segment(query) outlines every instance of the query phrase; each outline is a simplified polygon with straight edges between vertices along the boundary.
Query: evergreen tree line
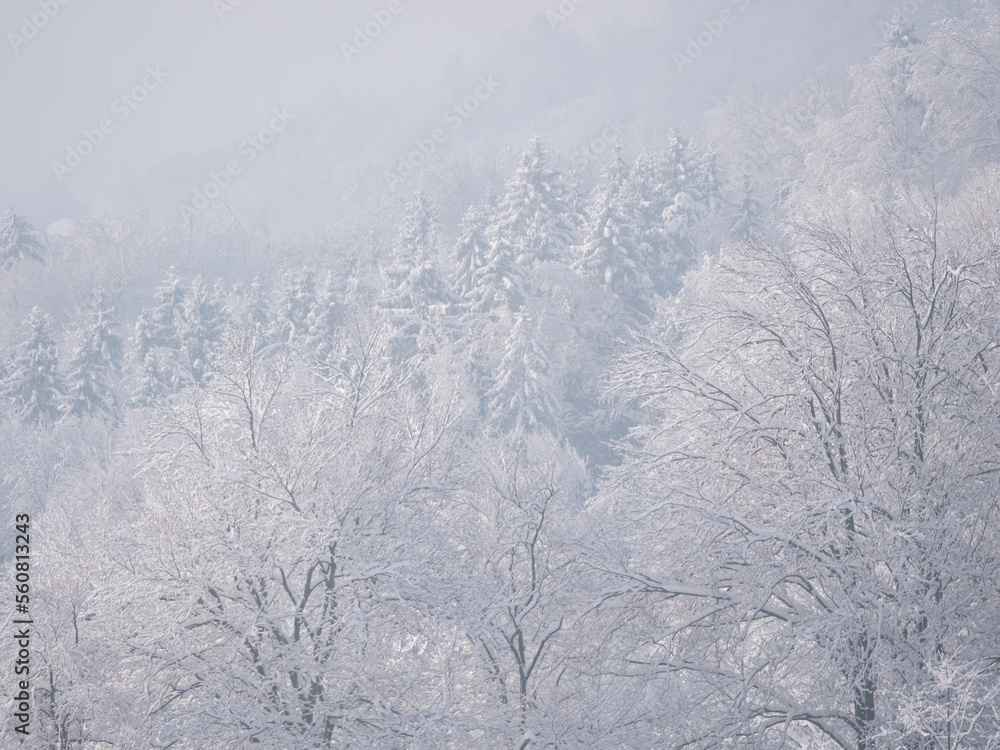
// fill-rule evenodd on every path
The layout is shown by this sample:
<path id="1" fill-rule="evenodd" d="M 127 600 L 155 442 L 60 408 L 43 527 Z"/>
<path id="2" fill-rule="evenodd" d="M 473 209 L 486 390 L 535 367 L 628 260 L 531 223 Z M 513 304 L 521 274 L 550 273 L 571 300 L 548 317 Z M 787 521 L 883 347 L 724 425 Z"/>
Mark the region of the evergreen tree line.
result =
<path id="1" fill-rule="evenodd" d="M 487 428 L 519 434 L 544 429 L 559 437 L 580 429 L 572 416 L 594 408 L 598 394 L 592 381 L 585 393 L 578 367 L 608 365 L 607 339 L 650 324 L 658 302 L 677 292 L 683 272 L 699 261 L 698 231 L 708 217 L 719 218 L 723 193 L 713 158 L 676 134 L 660 154 L 644 154 L 628 163 L 619 145 L 599 187 L 585 201 L 537 137 L 529 144 L 508 183 L 469 207 L 454 239 L 446 239 L 432 200 L 419 193 L 412 199 L 374 276 L 355 278 L 341 269 L 312 266 L 288 271 L 271 287 L 255 281 L 248 289 L 229 289 L 198 276 L 185 282 L 172 267 L 153 294 L 155 305 L 143 309 L 133 327 L 118 316 L 110 294 L 100 289 L 79 309 L 63 337 L 56 337 L 51 318 L 34 309 L 6 358 L 0 390 L 7 407 L 24 423 L 46 425 L 80 416 L 98 416 L 120 422 L 126 409 L 159 405 L 185 387 L 206 385 L 226 326 L 243 323 L 258 327 L 260 347 L 291 347 L 321 362 L 328 354 L 349 306 L 376 308 L 389 337 L 389 359 L 397 365 L 441 354 L 467 362 Z M 44 242 L 25 220 L 10 212 L 6 258 L 44 261 Z M 594 316 L 593 304 L 610 308 L 600 321 L 580 319 Z M 68 341 L 68 356 L 59 360 L 57 338 Z"/>

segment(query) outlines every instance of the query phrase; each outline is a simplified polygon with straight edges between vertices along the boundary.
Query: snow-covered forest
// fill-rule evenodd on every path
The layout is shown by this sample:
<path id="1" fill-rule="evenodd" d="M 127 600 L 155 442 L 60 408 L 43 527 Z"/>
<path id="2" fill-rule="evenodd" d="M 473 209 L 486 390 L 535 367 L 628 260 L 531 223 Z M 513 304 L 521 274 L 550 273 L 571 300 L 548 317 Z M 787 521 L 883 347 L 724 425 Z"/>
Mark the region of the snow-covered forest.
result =
<path id="1" fill-rule="evenodd" d="M 13 571 L 15 516 L 31 514 L 32 741 L 45 748 L 721 748 L 848 750 L 991 750 L 1000 738 L 1000 2 L 986 0 L 915 25 L 904 11 L 889 16 L 878 48 L 841 71 L 818 70 L 779 95 L 732 89 L 689 127 L 608 116 L 602 137 L 575 148 L 540 124 L 516 139 L 487 138 L 415 159 L 384 153 L 389 178 L 369 163 L 345 175 L 327 220 L 276 237 L 265 209 L 251 216 L 217 200 L 164 214 L 125 211 L 79 215 L 50 226 L 12 204 L 0 221 L 0 562 Z M 533 88 L 512 89 L 511 71 L 461 74 L 457 90 L 534 97 Z M 308 169 L 310 156 L 276 153 L 266 174 Z M 470 130 L 506 127 L 499 106 L 477 123 L 466 110 Z M 8 689 L 1 747 L 17 747 Z M 541 17 L 552 44 L 587 47 Z M 683 46 L 664 59 L 681 71 L 699 64 Z M 0 653 L 12 664 L 17 644 L 0 637 Z M 413 141 L 443 143 L 418 123 Z"/>

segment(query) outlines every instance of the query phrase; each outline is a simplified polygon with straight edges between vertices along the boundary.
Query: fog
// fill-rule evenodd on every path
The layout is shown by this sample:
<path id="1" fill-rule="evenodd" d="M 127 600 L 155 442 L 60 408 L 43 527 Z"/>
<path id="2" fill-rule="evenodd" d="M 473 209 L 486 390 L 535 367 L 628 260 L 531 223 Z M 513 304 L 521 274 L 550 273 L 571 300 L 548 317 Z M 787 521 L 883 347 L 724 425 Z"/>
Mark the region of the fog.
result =
<path id="1" fill-rule="evenodd" d="M 257 166 L 257 175 L 233 187 L 227 198 L 250 212 L 294 200 L 295 221 L 273 219 L 283 232 L 319 227 L 342 209 L 337 198 L 350 190 L 348 176 L 366 160 L 394 159 L 393 149 L 421 136 L 440 110 L 461 99 L 479 74 L 491 74 L 503 83 L 487 117 L 474 124 L 477 137 L 517 144 L 536 131 L 570 149 L 588 142 L 608 117 L 657 127 L 700 126 L 703 115 L 733 93 L 752 89 L 781 93 L 798 86 L 818 66 L 842 76 L 846 64 L 871 56 L 895 8 L 892 2 L 761 0 L 693 2 L 642 0 L 571 3 L 519 0 L 508 2 L 404 2 L 370 44 L 354 53 L 343 49 L 388 6 L 379 2 L 155 0 L 141 4 L 119 0 L 100 3 L 10 1 L 0 11 L 0 26 L 8 40 L 0 58 L 2 166 L 0 203 L 12 205 L 43 223 L 104 212 L 170 214 L 187 189 L 201 187 L 205 174 L 269 121 L 274 107 L 294 113 L 296 122 Z M 736 16 L 723 43 L 712 45 L 690 69 L 679 70 L 672 58 L 729 6 Z M 107 117 L 115 129 L 69 174 L 53 166 Z M 121 97 L 141 85 L 149 65 L 163 71 L 163 82 L 124 112 Z M 323 138 L 336 128 L 357 129 L 360 138 L 349 151 Z M 913 23 L 925 22 L 941 2 L 914 2 Z M 469 131 L 444 146 L 445 150 L 470 147 Z M 316 171 L 331 171 L 319 186 Z M 295 187 L 309 182 L 309 196 Z"/>
<path id="2" fill-rule="evenodd" d="M 0 15 L 0 556 L 8 631 L 0 640 L 0 748 L 494 750 L 602 749 L 1000 750 L 1000 0 L 285 0 L 5 0 Z"/>

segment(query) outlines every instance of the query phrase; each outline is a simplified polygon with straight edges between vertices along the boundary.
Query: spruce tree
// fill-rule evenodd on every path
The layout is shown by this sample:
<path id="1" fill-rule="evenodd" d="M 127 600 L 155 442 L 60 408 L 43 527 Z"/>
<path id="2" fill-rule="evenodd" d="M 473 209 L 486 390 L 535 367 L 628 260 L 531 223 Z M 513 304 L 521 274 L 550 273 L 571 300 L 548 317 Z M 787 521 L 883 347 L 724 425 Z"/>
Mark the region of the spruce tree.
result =
<path id="1" fill-rule="evenodd" d="M 226 322 L 222 291 L 218 284 L 214 289 L 210 289 L 200 274 L 192 282 L 190 288 L 184 298 L 181 309 L 181 318 L 177 322 L 177 337 L 190 379 L 197 384 L 202 384 L 214 358 L 215 350 L 222 335 Z"/>
<path id="2" fill-rule="evenodd" d="M 747 240 L 761 233 L 763 229 L 763 207 L 756 194 L 752 171 L 747 167 L 742 173 L 737 195 L 735 215 L 731 229 L 734 235 L 742 239 Z"/>
<path id="3" fill-rule="evenodd" d="M 652 250 L 651 278 L 656 292 L 663 297 L 677 292 L 682 274 L 699 260 L 698 230 L 700 222 L 719 201 L 720 187 L 714 156 L 700 151 L 686 137 L 672 132 L 666 149 L 659 153 L 648 153 L 639 157 L 633 165 L 631 179 L 638 194 L 642 236 Z"/>
<path id="4" fill-rule="evenodd" d="M 14 213 L 12 209 L 8 208 L 7 212 L 0 217 L 0 268 L 6 271 L 13 267 L 19 260 L 28 259 L 41 263 L 45 262 L 45 242 L 43 236 L 24 218 Z"/>
<path id="5" fill-rule="evenodd" d="M 460 233 L 454 249 L 454 256 L 456 272 L 453 287 L 455 294 L 465 301 L 469 300 L 475 288 L 477 275 L 486 264 L 489 251 L 489 241 L 487 230 L 492 212 L 491 204 L 485 200 L 472 205 L 463 217 L 460 227 Z"/>
<path id="6" fill-rule="evenodd" d="M 419 193 L 409 207 L 393 245 L 390 263 L 383 271 L 384 288 L 382 306 L 387 312 L 391 330 L 390 349 L 397 358 L 406 359 L 418 353 L 427 353 L 435 349 L 439 337 L 452 332 L 455 302 L 448 285 L 438 266 L 440 243 L 436 212 L 424 196 Z"/>
<path id="7" fill-rule="evenodd" d="M 180 328 L 183 324 L 185 299 L 187 295 L 187 288 L 171 266 L 164 282 L 156 291 L 154 296 L 158 303 L 155 307 L 144 309 L 137 320 L 134 337 L 132 358 L 137 364 L 139 382 L 131 398 L 134 405 L 149 405 L 181 388 L 188 378 L 182 363 Z"/>
<path id="8" fill-rule="evenodd" d="M 65 395 L 65 383 L 58 369 L 58 351 L 53 335 L 51 320 L 36 307 L 32 311 L 24 326 L 24 337 L 17 346 L 0 385 L 0 397 L 8 404 L 23 423 L 50 425 L 58 419 L 59 406 Z"/>
<path id="9" fill-rule="evenodd" d="M 122 338 L 115 332 L 114 310 L 105 291 L 98 289 L 87 307 L 77 316 L 75 328 L 71 335 L 74 341 L 69 360 L 66 381 L 66 394 L 60 405 L 60 411 L 63 419 L 70 417 L 104 415 L 115 418 L 118 412 L 114 388 L 115 379 L 120 370 L 123 350 Z"/>
<path id="10" fill-rule="evenodd" d="M 519 167 L 508 181 L 485 234 L 487 246 L 482 263 L 473 274 L 471 288 L 467 293 L 470 309 L 481 314 L 503 315 L 502 310 L 519 311 L 531 294 L 531 278 L 540 264 L 553 261 L 570 261 L 569 248 L 578 243 L 578 227 L 581 221 L 573 191 L 560 171 L 551 166 L 549 152 L 536 136 L 522 155 Z"/>
<path id="11" fill-rule="evenodd" d="M 317 283 L 314 303 L 307 317 L 307 332 L 306 347 L 319 363 L 327 362 L 334 350 L 337 330 L 343 321 L 345 311 L 343 299 L 346 295 L 343 286 L 343 280 L 328 271 L 323 274 Z"/>
<path id="12" fill-rule="evenodd" d="M 549 152 L 538 136 L 531 140 L 521 158 L 520 165 L 506 185 L 505 192 L 499 203 L 492 227 L 491 242 L 506 242 L 513 246 L 515 256 L 530 267 L 537 262 L 563 259 L 572 245 L 576 244 L 579 220 L 574 193 L 563 174 L 552 166 Z"/>
<path id="13" fill-rule="evenodd" d="M 560 406 L 551 380 L 549 359 L 539 339 L 537 329 L 528 311 L 514 312 L 510 332 L 505 343 L 504 352 L 493 385 L 486 394 L 489 423 L 498 430 L 509 433 L 518 438 L 526 434 L 546 430 L 553 435 L 559 436 L 558 415 Z"/>
<path id="14" fill-rule="evenodd" d="M 616 148 L 614 161 L 605 174 L 605 185 L 597 192 L 592 206 L 584 240 L 574 267 L 580 274 L 596 279 L 598 283 L 613 292 L 630 308 L 644 318 L 652 317 L 655 307 L 649 268 L 651 257 L 651 248 L 643 238 L 639 220 L 639 206 L 638 195 L 628 177 L 628 169 L 620 148 Z"/>
<path id="15" fill-rule="evenodd" d="M 472 288 L 468 291 L 469 309 L 476 314 L 497 315 L 504 310 L 513 311 L 520 310 L 526 302 L 526 290 L 529 285 L 530 273 L 530 263 L 528 258 L 519 253 L 518 246 L 501 235 L 491 226 L 488 248 L 484 256 L 485 263 L 474 272 Z"/>
<path id="16" fill-rule="evenodd" d="M 275 296 L 270 317 L 270 322 L 267 332 L 267 342 L 274 344 L 291 344 L 307 334 L 309 330 L 309 315 L 316 303 L 316 272 L 310 267 L 285 271 Z"/>

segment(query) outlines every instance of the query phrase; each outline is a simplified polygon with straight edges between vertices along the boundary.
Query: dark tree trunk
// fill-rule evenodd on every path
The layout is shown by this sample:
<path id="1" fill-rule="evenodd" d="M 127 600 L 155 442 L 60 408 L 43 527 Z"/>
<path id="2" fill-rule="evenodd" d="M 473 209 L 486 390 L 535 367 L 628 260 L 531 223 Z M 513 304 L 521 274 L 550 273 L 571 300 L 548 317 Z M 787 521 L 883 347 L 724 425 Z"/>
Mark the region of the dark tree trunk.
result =
<path id="1" fill-rule="evenodd" d="M 871 736 L 871 731 L 875 721 L 875 691 L 876 687 L 872 670 L 872 655 L 869 649 L 867 633 L 863 632 L 858 639 L 857 646 L 858 657 L 862 666 L 859 672 L 854 689 L 854 712 L 858 735 L 858 750 L 874 750 L 875 746 Z"/>

